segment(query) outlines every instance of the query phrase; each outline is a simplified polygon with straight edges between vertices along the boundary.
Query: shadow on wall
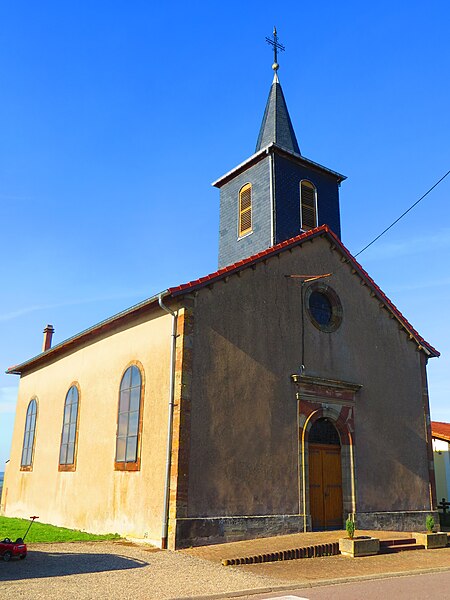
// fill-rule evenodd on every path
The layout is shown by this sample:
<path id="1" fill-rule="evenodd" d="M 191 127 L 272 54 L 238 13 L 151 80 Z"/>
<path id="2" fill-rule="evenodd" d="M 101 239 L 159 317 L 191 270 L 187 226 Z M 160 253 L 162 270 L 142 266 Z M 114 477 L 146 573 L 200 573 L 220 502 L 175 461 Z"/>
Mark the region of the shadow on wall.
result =
<path id="1" fill-rule="evenodd" d="M 87 573 L 93 573 L 140 568 L 145 566 L 149 563 L 136 559 L 132 559 L 126 556 L 101 553 L 78 553 L 44 552 L 31 550 L 25 560 L 12 560 L 8 562 L 0 561 L 0 581 L 11 581 L 38 578 L 55 577 Z"/>

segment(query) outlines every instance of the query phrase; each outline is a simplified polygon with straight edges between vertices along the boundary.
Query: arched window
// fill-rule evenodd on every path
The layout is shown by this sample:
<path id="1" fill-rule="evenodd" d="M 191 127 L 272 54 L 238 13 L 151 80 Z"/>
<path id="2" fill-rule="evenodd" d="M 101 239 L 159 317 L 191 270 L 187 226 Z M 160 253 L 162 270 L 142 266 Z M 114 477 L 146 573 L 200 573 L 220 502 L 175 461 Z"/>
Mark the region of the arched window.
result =
<path id="1" fill-rule="evenodd" d="M 309 435 L 308 441 L 310 444 L 313 443 L 331 445 L 341 445 L 340 438 L 338 432 L 333 423 L 326 418 L 319 418 L 312 426 L 310 430 Z"/>
<path id="2" fill-rule="evenodd" d="M 248 183 L 242 187 L 239 193 L 239 237 L 251 232 L 252 230 L 252 185 Z"/>
<path id="3" fill-rule="evenodd" d="M 68 391 L 65 400 L 63 422 L 60 451 L 59 466 L 59 470 L 75 470 L 75 462 L 78 426 L 78 417 L 79 393 L 76 385 L 72 385 Z"/>
<path id="4" fill-rule="evenodd" d="M 37 403 L 36 399 L 32 399 L 29 403 L 27 411 L 26 418 L 24 437 L 21 461 L 21 468 L 24 470 L 31 470 L 33 461 L 33 457 L 37 411 Z"/>
<path id="5" fill-rule="evenodd" d="M 300 186 L 300 194 L 301 200 L 300 205 L 300 211 L 301 229 L 305 231 L 309 230 L 317 226 L 317 191 L 314 185 L 310 182 L 306 180 L 302 180 Z"/>
<path id="6" fill-rule="evenodd" d="M 141 414 L 142 402 L 142 379 L 140 370 L 135 364 L 125 370 L 120 386 L 118 418 L 115 465 L 117 470 L 138 470 L 140 466 L 139 463 L 139 440 L 142 424 Z"/>

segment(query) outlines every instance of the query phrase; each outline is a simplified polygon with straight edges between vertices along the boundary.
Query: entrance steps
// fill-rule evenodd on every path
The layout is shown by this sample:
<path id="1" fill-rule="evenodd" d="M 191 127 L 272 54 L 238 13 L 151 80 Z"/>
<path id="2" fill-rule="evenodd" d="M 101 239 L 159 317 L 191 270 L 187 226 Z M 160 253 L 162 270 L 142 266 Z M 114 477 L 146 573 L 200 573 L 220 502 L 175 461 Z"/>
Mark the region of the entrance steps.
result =
<path id="1" fill-rule="evenodd" d="M 398 539 L 384 540 L 380 541 L 380 554 L 387 554 L 396 553 L 404 551 L 418 550 L 425 549 L 425 545 L 417 544 L 415 538 L 404 538 Z"/>
<path id="2" fill-rule="evenodd" d="M 333 543 L 321 544 L 268 553 L 262 553 L 257 555 L 223 559 L 221 562 L 223 566 L 261 563 L 319 557 L 336 555 L 340 554 L 338 541 Z M 425 545 L 417 544 L 415 538 L 394 538 L 380 541 L 380 549 L 379 554 L 391 554 L 405 551 L 420 550 L 425 549 Z"/>

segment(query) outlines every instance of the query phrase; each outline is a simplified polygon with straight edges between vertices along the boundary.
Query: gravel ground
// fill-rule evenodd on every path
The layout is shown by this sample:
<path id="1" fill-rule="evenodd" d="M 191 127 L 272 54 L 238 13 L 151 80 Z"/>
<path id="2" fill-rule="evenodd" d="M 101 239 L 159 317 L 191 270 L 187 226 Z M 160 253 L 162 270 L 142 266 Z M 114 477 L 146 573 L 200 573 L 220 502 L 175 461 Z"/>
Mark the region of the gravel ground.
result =
<path id="1" fill-rule="evenodd" d="M 149 547 L 117 542 L 86 542 L 82 543 L 30 544 L 28 558 L 23 561 L 0 562 L 0 597 L 39 600 L 77 599 L 140 600 L 162 600 L 254 589 L 261 589 L 279 585 L 277 581 L 259 574 L 254 574 L 232 567 L 225 568 L 216 563 L 177 552 L 159 551 Z"/>
<path id="2" fill-rule="evenodd" d="M 339 556 L 230 567 L 221 567 L 219 548 L 214 547 L 186 550 L 180 552 L 162 551 L 147 545 L 104 541 L 29 545 L 29 555 L 25 561 L 0 562 L 0 599 L 6 598 L 38 600 L 104 599 L 113 600 L 172 600 L 183 598 L 240 592 L 263 590 L 298 587 L 342 578 L 391 576 L 420 570 L 424 571 L 450 570 L 450 548 L 434 550 L 423 550 L 355 559 Z M 254 550 L 257 541 L 224 545 L 222 552 L 240 554 L 244 550 Z M 292 547 L 293 539 L 281 540 L 274 538 L 264 542 L 272 548 L 289 541 L 288 547 Z"/>

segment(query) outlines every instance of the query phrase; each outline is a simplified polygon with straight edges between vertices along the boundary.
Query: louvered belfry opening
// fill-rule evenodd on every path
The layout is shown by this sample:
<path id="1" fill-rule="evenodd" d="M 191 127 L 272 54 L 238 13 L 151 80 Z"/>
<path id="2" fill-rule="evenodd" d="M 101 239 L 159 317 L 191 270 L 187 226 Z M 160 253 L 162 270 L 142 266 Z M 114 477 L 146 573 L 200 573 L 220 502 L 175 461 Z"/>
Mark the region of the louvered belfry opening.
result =
<path id="1" fill-rule="evenodd" d="M 252 231 L 252 188 L 251 184 L 247 184 L 243 186 L 239 193 L 239 236 L 244 235 Z"/>
<path id="2" fill-rule="evenodd" d="M 309 181 L 301 181 L 301 229 L 307 231 L 317 226 L 316 203 L 316 188 Z"/>

